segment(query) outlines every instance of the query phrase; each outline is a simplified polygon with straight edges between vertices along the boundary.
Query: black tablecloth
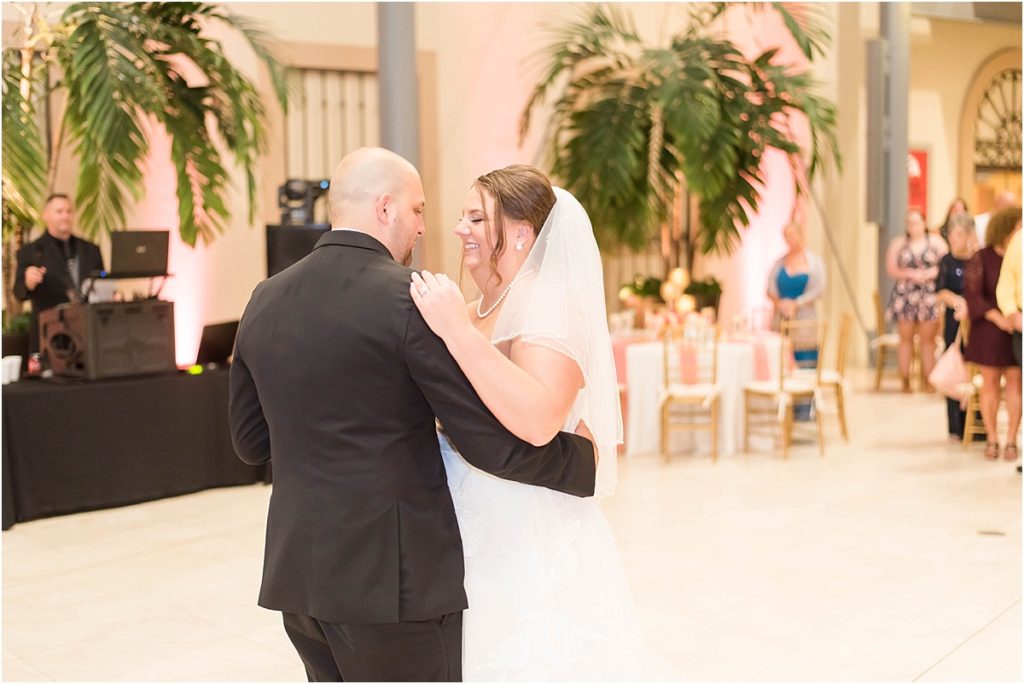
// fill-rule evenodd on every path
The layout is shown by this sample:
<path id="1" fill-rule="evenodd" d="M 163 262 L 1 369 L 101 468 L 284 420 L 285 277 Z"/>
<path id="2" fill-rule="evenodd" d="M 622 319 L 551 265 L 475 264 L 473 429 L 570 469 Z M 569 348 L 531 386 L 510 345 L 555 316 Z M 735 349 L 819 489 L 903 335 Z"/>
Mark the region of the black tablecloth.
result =
<path id="1" fill-rule="evenodd" d="M 54 382 L 26 379 L 3 387 L 3 530 L 14 524 L 47 516 L 129 504 L 221 486 L 247 484 L 264 480 L 267 468 L 242 464 L 232 449 L 228 424 L 228 370 L 216 369 L 194 377 L 185 374 L 88 382 Z"/>

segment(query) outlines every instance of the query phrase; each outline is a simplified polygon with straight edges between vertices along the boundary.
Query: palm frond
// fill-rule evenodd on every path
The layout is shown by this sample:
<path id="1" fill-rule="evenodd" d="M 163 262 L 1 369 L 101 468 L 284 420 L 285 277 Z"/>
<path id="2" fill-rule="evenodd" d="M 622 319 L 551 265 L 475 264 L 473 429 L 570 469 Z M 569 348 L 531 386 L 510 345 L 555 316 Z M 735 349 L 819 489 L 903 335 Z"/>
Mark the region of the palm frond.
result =
<path id="1" fill-rule="evenodd" d="M 521 115 L 520 130 L 520 141 L 524 137 L 531 124 L 531 112 L 566 75 L 574 75 L 574 80 L 586 79 L 588 73 L 592 79 L 596 74 L 614 71 L 628 65 L 631 61 L 629 55 L 640 43 L 640 39 L 629 17 L 612 8 L 596 4 L 593 8 L 581 10 L 577 18 L 560 27 L 549 28 L 550 42 L 533 56 L 533 62 L 540 66 L 544 75 L 531 93 Z M 560 101 L 566 101 L 564 91 Z"/>
<path id="2" fill-rule="evenodd" d="M 813 61 L 816 56 L 824 56 L 830 40 L 826 19 L 823 8 L 812 3 L 772 2 L 771 7 L 780 14 L 788 30 L 807 59 Z"/>
<path id="3" fill-rule="evenodd" d="M 190 244 L 199 236 L 209 239 L 223 228 L 227 213 L 209 212 L 216 206 L 223 206 L 228 177 L 217 148 L 221 146 L 230 151 L 245 173 L 248 202 L 248 221 L 254 220 L 257 203 L 256 172 L 259 156 L 266 150 L 266 135 L 262 123 L 265 116 L 265 107 L 254 87 L 223 57 L 217 44 L 201 36 L 198 24 L 182 25 L 164 25 L 155 39 L 161 46 L 158 53 L 167 66 L 163 84 L 168 93 L 169 106 L 157 116 L 174 138 L 175 162 L 179 177 L 179 202 L 186 193 L 180 212 L 182 238 Z M 188 54 L 192 65 L 206 77 L 205 86 L 189 86 L 176 65 L 180 54 Z M 198 203 L 192 189 L 202 187 Z M 211 119 L 215 126 L 208 126 L 207 118 Z"/>
<path id="4" fill-rule="evenodd" d="M 613 93 L 574 113 L 552 172 L 592 213 L 596 235 L 600 244 L 607 246 L 620 242 L 640 249 L 664 215 L 665 205 L 645 201 L 649 190 L 647 134 L 652 124 L 647 111 L 617 93 L 618 89 Z"/>
<path id="5" fill-rule="evenodd" d="M 38 209 L 46 184 L 46 158 L 41 130 L 37 118 L 36 99 L 33 95 L 41 90 L 38 75 L 43 70 L 35 69 L 28 75 L 27 94 L 22 90 L 23 80 L 21 54 L 15 51 L 6 51 L 3 55 L 2 127 L 4 131 L 2 150 L 3 232 L 7 237 L 20 226 L 38 225 L 39 220 Z"/>
<path id="6" fill-rule="evenodd" d="M 688 29 L 684 35 L 688 38 L 697 38 L 701 36 L 701 32 L 706 30 L 710 26 L 727 11 L 730 4 L 729 2 L 705 2 L 703 3 L 695 3 L 690 6 L 688 14 Z"/>
<path id="7" fill-rule="evenodd" d="M 67 103 L 61 127 L 79 162 L 75 195 L 81 228 L 90 235 L 123 227 L 128 201 L 139 198 L 143 188 L 142 164 L 148 152 L 147 131 L 154 121 L 165 127 L 172 137 L 172 158 L 178 177 L 180 234 L 191 245 L 200 237 L 208 240 L 224 229 L 230 213 L 227 200 L 231 189 L 227 160 L 237 161 L 245 173 L 250 222 L 256 209 L 256 167 L 267 142 L 265 104 L 253 85 L 228 61 L 219 42 L 205 37 L 204 30 L 217 21 L 242 34 L 269 69 L 277 98 L 286 106 L 285 70 L 272 57 L 270 34 L 258 25 L 207 2 L 153 2 L 133 3 L 77 2 L 66 7 L 55 24 L 42 15 L 33 15 L 33 38 L 45 66 L 59 65 L 63 80 L 40 88 L 44 94 L 60 87 L 67 90 Z M 46 164 L 39 129 L 8 87 L 8 69 L 5 61 L 4 120 L 4 218 L 33 221 L 39 196 L 40 167 L 45 180 Z"/>
<path id="8" fill-rule="evenodd" d="M 256 55 L 267 68 L 275 94 L 284 111 L 287 112 L 289 97 L 294 88 L 289 86 L 288 70 L 276 58 L 274 54 L 272 34 L 260 23 L 232 12 L 222 12 L 214 15 L 222 22 L 240 32 L 245 38 Z"/>
<path id="9" fill-rule="evenodd" d="M 105 3 L 80 3 L 69 6 L 62 21 L 75 28 L 67 38 L 53 46 L 64 73 L 64 83 L 68 92 L 64 123 L 73 142 L 80 165 L 75 197 L 81 224 L 89 235 L 124 227 L 126 195 L 137 199 L 141 196 L 143 175 L 141 163 L 148 150 L 148 142 L 140 126 L 139 111 L 161 111 L 166 105 L 165 93 L 156 85 L 160 69 L 145 47 L 147 35 L 138 22 L 126 21 L 122 11 Z"/>

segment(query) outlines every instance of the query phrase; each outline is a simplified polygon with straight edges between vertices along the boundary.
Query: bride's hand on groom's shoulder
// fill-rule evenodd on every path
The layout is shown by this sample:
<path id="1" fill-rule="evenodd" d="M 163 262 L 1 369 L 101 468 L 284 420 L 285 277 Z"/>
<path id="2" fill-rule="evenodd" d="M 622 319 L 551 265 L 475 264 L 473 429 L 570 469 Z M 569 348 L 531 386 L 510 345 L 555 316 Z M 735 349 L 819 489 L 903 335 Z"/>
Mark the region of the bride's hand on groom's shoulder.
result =
<path id="1" fill-rule="evenodd" d="M 599 462 L 599 456 L 596 443 L 594 441 L 594 437 L 584 421 L 580 420 L 578 423 L 574 432 L 578 435 L 583 437 L 590 441 L 594 448 L 594 454 L 595 464 Z"/>
<path id="2" fill-rule="evenodd" d="M 472 328 L 463 295 L 457 285 L 443 274 L 434 274 L 425 270 L 411 273 L 410 293 L 414 303 L 433 332 L 443 339 L 450 335 Z"/>

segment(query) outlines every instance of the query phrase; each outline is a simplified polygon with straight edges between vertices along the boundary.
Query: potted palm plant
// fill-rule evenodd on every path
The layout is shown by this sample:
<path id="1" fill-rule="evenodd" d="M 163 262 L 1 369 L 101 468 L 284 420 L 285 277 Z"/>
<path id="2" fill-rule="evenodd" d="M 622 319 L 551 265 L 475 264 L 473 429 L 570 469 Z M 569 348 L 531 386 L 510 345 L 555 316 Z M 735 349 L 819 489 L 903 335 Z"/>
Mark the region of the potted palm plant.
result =
<path id="1" fill-rule="evenodd" d="M 588 207 L 599 243 L 606 249 L 622 245 L 640 251 L 660 237 L 666 272 L 682 263 L 691 274 L 695 253 L 730 253 L 740 232 L 758 206 L 759 190 L 766 178 L 760 164 L 766 149 L 773 148 L 788 154 L 800 192 L 828 159 L 840 164 L 835 129 L 835 106 L 815 92 L 815 84 L 808 74 L 777 63 L 775 47 L 749 60 L 716 26 L 729 3 L 701 3 L 691 8 L 689 26 L 662 45 L 647 45 L 637 32 L 628 14 L 598 5 L 585 7 L 579 18 L 554 29 L 551 45 L 542 50 L 543 77 L 530 96 L 521 118 L 521 136 L 530 131 L 534 111 L 553 100 L 543 142 L 546 162 L 554 175 Z M 829 38 L 813 6 L 790 7 L 790 3 L 756 3 L 743 11 L 777 11 L 809 61 L 823 53 Z M 803 150 L 788 123 L 792 115 L 805 115 L 810 128 L 811 149 Z M 690 199 L 697 200 L 697 225 L 690 226 Z M 708 296 L 720 294 L 720 285 L 706 282 Z"/>
<path id="2" fill-rule="evenodd" d="M 156 2 L 134 3 L 85 2 L 71 4 L 52 17 L 35 5 L 16 5 L 25 18 L 13 48 L 5 46 L 3 57 L 3 159 L 2 163 L 5 311 L 13 315 L 22 308 L 11 292 L 15 253 L 30 228 L 39 224 L 38 207 L 45 194 L 53 191 L 62 146 L 72 145 L 78 166 L 74 196 L 80 230 L 89 236 L 123 227 L 129 201 L 139 199 L 143 191 L 143 161 L 149 149 L 146 132 L 154 121 L 171 135 L 171 158 L 177 173 L 179 231 L 183 241 L 192 246 L 199 237 L 209 241 L 223 229 L 231 213 L 226 202 L 229 182 L 228 157 L 244 169 L 251 222 L 256 208 L 256 165 L 266 146 L 266 115 L 261 93 L 227 58 L 219 41 L 209 36 L 209 28 L 218 23 L 240 32 L 270 72 L 276 98 L 287 106 L 286 74 L 269 49 L 269 35 L 256 25 L 216 4 L 192 2 Z M 60 120 L 48 121 L 48 101 L 59 90 L 66 101 Z"/>

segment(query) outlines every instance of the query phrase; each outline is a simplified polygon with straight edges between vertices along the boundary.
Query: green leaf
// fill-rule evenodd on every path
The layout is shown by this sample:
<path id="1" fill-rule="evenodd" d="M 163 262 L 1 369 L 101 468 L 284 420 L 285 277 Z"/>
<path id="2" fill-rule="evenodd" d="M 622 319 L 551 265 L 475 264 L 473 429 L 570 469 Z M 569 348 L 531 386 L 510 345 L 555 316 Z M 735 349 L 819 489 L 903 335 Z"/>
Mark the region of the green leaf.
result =
<path id="1" fill-rule="evenodd" d="M 26 79 L 22 74 L 21 53 L 16 51 L 5 51 L 3 55 L 2 146 L 3 235 L 6 239 L 21 228 L 28 228 L 39 223 L 38 209 L 45 189 L 47 170 L 47 160 L 43 145 L 43 138 L 35 103 L 42 85 L 40 81 L 41 65 L 36 63 Z M 23 84 L 29 91 L 27 98 L 22 91 Z"/>

